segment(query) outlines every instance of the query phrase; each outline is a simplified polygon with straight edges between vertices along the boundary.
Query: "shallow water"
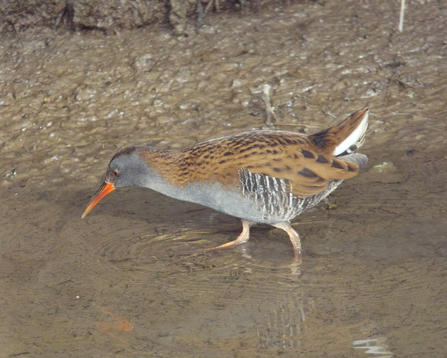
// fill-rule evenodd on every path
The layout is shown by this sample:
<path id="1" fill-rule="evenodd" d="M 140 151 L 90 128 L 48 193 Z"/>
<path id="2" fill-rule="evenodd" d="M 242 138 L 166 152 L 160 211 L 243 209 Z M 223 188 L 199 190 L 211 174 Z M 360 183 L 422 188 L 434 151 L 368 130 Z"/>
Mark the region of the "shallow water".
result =
<path id="1" fill-rule="evenodd" d="M 375 1 L 353 2 L 332 1 L 263 9 L 259 15 L 218 14 L 207 17 L 207 26 L 186 38 L 175 38 L 165 30 L 139 30 L 110 36 L 92 32 L 69 33 L 38 30 L 1 38 L 0 121 L 2 193 L 1 245 L 0 344 L 6 356 L 28 355 L 35 357 L 61 356 L 186 357 L 297 357 L 444 357 L 447 318 L 446 169 L 446 51 L 444 21 L 447 9 L 437 2 L 412 2 L 407 11 L 403 35 L 397 32 L 399 4 Z M 371 158 L 366 171 L 342 184 L 330 197 L 331 210 L 326 203 L 300 216 L 293 224 L 302 237 L 303 259 L 299 268 L 293 265 L 292 248 L 285 232 L 266 226 L 253 227 L 251 240 L 241 248 L 193 256 L 188 254 L 235 239 L 241 229 L 240 220 L 191 203 L 179 202 L 145 189 L 123 189 L 110 194 L 82 221 L 80 215 L 100 181 L 111 155 L 124 146 L 147 143 L 168 149 L 179 149 L 203 140 L 264 126 L 266 117 L 261 95 L 264 83 L 270 84 L 277 128 L 309 133 L 327 127 L 363 106 L 371 106 L 371 125 L 363 152 Z M 392 163 L 382 170 L 373 166 Z"/>

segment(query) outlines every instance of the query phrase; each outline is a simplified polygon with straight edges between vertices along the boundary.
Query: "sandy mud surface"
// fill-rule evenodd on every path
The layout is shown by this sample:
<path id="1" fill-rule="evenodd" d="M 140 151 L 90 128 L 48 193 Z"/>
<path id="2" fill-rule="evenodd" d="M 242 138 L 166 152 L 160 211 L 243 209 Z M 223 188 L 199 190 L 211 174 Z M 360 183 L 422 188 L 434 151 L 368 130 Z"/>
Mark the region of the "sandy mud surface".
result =
<path id="1" fill-rule="evenodd" d="M 439 1 L 410 1 L 402 34 L 397 31 L 400 2 L 376 1 L 311 2 L 259 9 L 259 14 L 209 14 L 198 33 L 177 37 L 165 29 L 143 29 L 112 34 L 42 30 L 33 30 L 0 38 L 0 167 L 1 181 L 0 336 L 1 356 L 58 357 L 368 357 L 375 351 L 374 357 L 445 357 L 447 314 L 447 171 L 447 110 L 447 49 L 445 26 L 447 7 Z M 293 224 L 301 236 L 304 250 L 300 268 L 292 268 L 292 248 L 285 232 L 266 226 L 253 227 L 251 241 L 241 250 L 226 250 L 190 257 L 186 254 L 233 240 L 241 230 L 240 220 L 191 203 L 179 202 L 146 189 L 119 189 L 104 199 L 83 221 L 80 215 L 99 184 L 112 154 L 125 146 L 147 144 L 177 150 L 207 139 L 264 126 L 266 118 L 262 92 L 263 84 L 271 85 L 270 96 L 276 118 L 275 128 L 310 133 L 328 127 L 358 109 L 369 105 L 371 124 L 362 152 L 370 157 L 369 165 L 359 176 L 342 184 L 326 203 L 300 216 Z"/>

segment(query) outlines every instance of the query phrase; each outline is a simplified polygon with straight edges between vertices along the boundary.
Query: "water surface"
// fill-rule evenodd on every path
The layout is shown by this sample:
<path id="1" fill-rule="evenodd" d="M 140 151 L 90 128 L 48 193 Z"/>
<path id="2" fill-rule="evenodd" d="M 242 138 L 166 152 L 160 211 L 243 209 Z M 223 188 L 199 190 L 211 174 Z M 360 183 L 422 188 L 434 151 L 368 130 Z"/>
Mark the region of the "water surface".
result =
<path id="1" fill-rule="evenodd" d="M 446 173 L 446 83 L 445 8 L 438 2 L 412 3 L 406 14 L 404 33 L 397 33 L 399 3 L 334 1 L 326 3 L 304 3 L 261 10 L 260 14 L 211 14 L 200 33 L 178 38 L 163 29 L 142 30 L 109 35 L 98 33 L 36 30 L 0 38 L 0 112 L 2 196 L 1 245 L 0 343 L 6 356 L 129 357 L 393 357 L 444 357 L 447 318 Z M 207 139 L 265 126 L 265 107 L 261 98 L 264 83 L 270 84 L 277 128 L 309 133 L 325 128 L 364 106 L 371 106 L 371 123 L 366 143 L 361 151 L 370 157 L 369 167 L 357 177 L 342 184 L 326 203 L 300 216 L 293 224 L 301 236 L 304 250 L 302 264 L 294 268 L 292 248 L 285 232 L 266 226 L 253 227 L 251 240 L 243 248 L 189 256 L 198 249 L 212 247 L 234 239 L 242 229 L 239 220 L 190 203 L 179 202 L 145 189 L 119 189 L 103 200 L 83 221 L 79 217 L 97 187 L 113 153 L 129 145 L 147 144 L 177 150 Z"/>

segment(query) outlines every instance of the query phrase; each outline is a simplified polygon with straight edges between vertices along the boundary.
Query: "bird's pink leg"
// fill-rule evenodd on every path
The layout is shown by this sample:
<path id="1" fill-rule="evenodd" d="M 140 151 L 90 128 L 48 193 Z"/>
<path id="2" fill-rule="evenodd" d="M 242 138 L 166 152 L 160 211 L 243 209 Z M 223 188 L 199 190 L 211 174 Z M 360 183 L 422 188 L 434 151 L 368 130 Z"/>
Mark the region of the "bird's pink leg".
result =
<path id="1" fill-rule="evenodd" d="M 291 242 L 293 246 L 294 252 L 294 257 L 299 260 L 302 256 L 301 255 L 301 244 L 299 234 L 291 227 L 290 223 L 286 221 L 287 222 L 283 222 L 276 224 L 272 225 L 275 227 L 283 230 L 287 232 L 289 236 Z"/>
<path id="2" fill-rule="evenodd" d="M 236 240 L 220 245 L 216 247 L 200 250 L 203 251 L 208 251 L 226 248 L 241 244 L 249 240 L 250 228 L 254 223 L 255 222 L 248 221 L 246 220 L 242 220 L 243 229 L 241 234 L 238 236 Z"/>

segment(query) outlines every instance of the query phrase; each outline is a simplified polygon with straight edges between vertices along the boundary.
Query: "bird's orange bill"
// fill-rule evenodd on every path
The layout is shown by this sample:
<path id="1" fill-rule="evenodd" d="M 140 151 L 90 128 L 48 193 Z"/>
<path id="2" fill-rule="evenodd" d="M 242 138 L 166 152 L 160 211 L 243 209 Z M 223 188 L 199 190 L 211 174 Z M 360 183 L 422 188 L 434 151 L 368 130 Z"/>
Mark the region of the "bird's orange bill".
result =
<path id="1" fill-rule="evenodd" d="M 108 183 L 104 182 L 97 191 L 84 211 L 82 215 L 83 219 L 93 208 L 98 202 L 108 194 L 114 190 L 115 190 L 114 184 L 112 183 Z"/>

